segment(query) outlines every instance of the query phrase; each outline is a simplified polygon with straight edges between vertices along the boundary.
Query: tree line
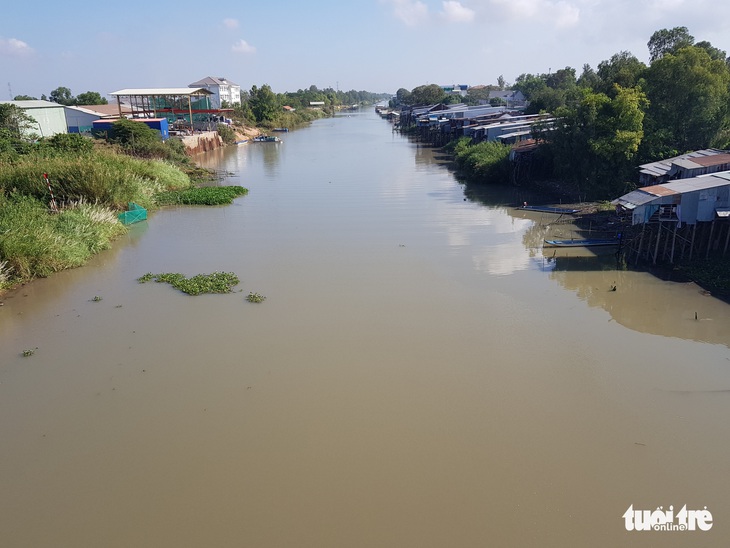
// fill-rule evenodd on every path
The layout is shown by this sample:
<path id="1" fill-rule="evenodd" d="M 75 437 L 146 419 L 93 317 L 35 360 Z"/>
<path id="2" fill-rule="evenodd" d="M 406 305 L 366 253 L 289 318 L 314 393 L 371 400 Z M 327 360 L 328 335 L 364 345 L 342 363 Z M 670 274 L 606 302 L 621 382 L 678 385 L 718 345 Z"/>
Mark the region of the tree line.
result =
<path id="1" fill-rule="evenodd" d="M 65 106 L 88 105 L 101 105 L 108 104 L 107 99 L 101 96 L 99 92 L 93 91 L 89 91 L 82 93 L 77 96 L 73 96 L 70 89 L 64 86 L 60 86 L 49 93 L 48 97 L 43 93 L 39 99 L 57 103 Z M 29 100 L 37 100 L 37 97 L 26 95 L 17 95 L 12 99 L 16 101 Z"/>
<path id="2" fill-rule="evenodd" d="M 286 118 L 285 113 L 292 117 L 291 113 L 302 112 L 310 108 L 311 103 L 321 103 L 320 108 L 326 112 L 331 112 L 339 108 L 367 104 L 373 104 L 381 100 L 390 98 L 390 94 L 375 93 L 364 91 L 342 91 L 329 88 L 319 89 L 314 84 L 305 90 L 301 89 L 295 92 L 275 93 L 267 83 L 259 87 L 255 85 L 249 90 L 241 92 L 241 104 L 230 105 L 234 110 L 234 117 L 251 125 L 268 127 L 266 126 L 277 125 Z"/>
<path id="3" fill-rule="evenodd" d="M 628 51 L 622 51 L 599 63 L 596 69 L 585 63 L 579 76 L 574 68 L 568 67 L 545 74 L 521 74 L 508 89 L 521 91 L 529 102 L 526 113 L 551 113 L 553 120 L 535 126 L 533 133 L 539 144 L 540 173 L 532 174 L 541 178 L 556 178 L 566 183 L 575 194 L 583 197 L 610 198 L 635 187 L 638 165 L 709 147 L 730 149 L 730 60 L 725 52 L 706 41 L 697 42 L 685 26 L 655 31 L 647 43 L 650 60 L 648 66 Z M 419 86 L 411 91 L 399 90 L 394 101 L 406 104 L 430 104 L 453 101 L 438 85 Z M 464 102 L 475 101 L 469 92 Z"/>

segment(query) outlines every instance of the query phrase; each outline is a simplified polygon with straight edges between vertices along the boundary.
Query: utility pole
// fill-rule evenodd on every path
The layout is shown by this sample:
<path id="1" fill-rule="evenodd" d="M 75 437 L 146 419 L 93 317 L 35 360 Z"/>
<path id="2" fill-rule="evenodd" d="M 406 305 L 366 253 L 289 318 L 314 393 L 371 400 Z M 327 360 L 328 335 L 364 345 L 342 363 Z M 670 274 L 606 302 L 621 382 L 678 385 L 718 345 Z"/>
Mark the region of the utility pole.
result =
<path id="1" fill-rule="evenodd" d="M 8 83 L 9 99 L 12 100 L 13 100 L 14 97 L 12 91 L 11 84 L 9 81 Z"/>

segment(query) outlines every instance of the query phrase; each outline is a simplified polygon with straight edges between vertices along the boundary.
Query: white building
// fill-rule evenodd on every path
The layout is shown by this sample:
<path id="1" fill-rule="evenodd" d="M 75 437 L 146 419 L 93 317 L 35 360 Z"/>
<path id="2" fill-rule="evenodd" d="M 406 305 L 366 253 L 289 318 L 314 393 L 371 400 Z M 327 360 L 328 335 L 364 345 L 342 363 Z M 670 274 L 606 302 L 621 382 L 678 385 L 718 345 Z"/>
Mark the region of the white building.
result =
<path id="1" fill-rule="evenodd" d="M 196 82 L 189 84 L 190 88 L 204 88 L 214 94 L 210 98 L 212 108 L 221 109 L 224 102 L 229 105 L 241 104 L 241 89 L 239 85 L 229 81 L 222 77 L 207 77 Z"/>
<path id="2" fill-rule="evenodd" d="M 28 115 L 36 121 L 36 127 L 30 128 L 30 132 L 36 134 L 41 137 L 48 137 L 60 133 L 67 133 L 67 124 L 64 106 L 59 104 L 43 100 L 22 100 L 20 101 L 0 101 L 0 103 L 9 103 L 21 108 Z"/>

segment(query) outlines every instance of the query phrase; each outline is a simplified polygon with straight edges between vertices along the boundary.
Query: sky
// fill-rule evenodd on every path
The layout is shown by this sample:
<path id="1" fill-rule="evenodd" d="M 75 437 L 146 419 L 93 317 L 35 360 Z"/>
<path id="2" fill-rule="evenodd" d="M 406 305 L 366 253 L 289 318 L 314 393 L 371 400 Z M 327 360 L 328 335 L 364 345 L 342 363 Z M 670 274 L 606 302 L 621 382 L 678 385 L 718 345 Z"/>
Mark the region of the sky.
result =
<path id="1" fill-rule="evenodd" d="M 267 0 L 166 1 L 89 2 L 37 0 L 33 5 L 8 1 L 0 11 L 0 101 L 19 95 L 42 96 L 63 85 L 75 95 L 94 90 L 104 95 L 123 88 L 184 87 L 207 76 L 224 77 L 246 89 L 267 84 L 277 93 L 315 87 L 388 93 L 428 84 L 495 84 L 501 75 L 509 85 L 522 73 L 541 74 L 572 66 L 579 77 L 585 63 L 593 67 L 623 50 L 648 63 L 647 41 L 656 30 L 685 26 L 697 41 L 709 41 L 714 46 L 730 52 L 730 2 L 719 0 Z"/>

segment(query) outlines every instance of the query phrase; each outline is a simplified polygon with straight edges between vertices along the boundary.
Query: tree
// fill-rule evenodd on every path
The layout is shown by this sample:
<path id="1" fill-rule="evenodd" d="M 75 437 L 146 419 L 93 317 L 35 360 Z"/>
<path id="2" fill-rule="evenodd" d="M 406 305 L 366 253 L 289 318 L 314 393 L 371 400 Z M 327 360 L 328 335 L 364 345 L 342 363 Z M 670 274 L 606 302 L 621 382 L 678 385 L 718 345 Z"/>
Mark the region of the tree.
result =
<path id="1" fill-rule="evenodd" d="M 504 75 L 500 75 L 497 80 L 497 85 L 499 90 L 505 90 L 507 86 L 506 82 L 503 76 Z"/>
<path id="2" fill-rule="evenodd" d="M 650 104 L 647 114 L 647 156 L 677 152 L 682 153 L 711 146 L 722 131 L 728 125 L 727 114 L 730 80 L 730 73 L 725 62 L 719 59 L 712 59 L 706 50 L 700 47 L 691 46 L 679 50 L 672 54 L 667 54 L 652 63 L 646 73 L 646 91 Z"/>
<path id="3" fill-rule="evenodd" d="M 725 51 L 715 47 L 708 41 L 702 41 L 695 44 L 696 47 L 704 49 L 713 60 L 720 60 L 725 61 L 727 56 Z"/>
<path id="4" fill-rule="evenodd" d="M 556 119 L 552 127 L 537 128 L 538 137 L 545 142 L 552 157 L 556 175 L 574 184 L 582 195 L 599 198 L 608 198 L 623 190 L 624 182 L 632 177 L 638 149 L 643 137 L 643 123 L 647 100 L 643 92 L 637 88 L 624 89 L 617 85 L 612 98 L 602 93 L 596 93 L 584 88 L 581 92 L 581 99 L 576 106 L 559 108 L 556 112 Z"/>
<path id="5" fill-rule="evenodd" d="M 581 75 L 578 79 L 577 84 L 579 87 L 591 89 L 595 90 L 600 83 L 600 79 L 597 74 L 589 64 L 584 64 L 583 69 Z"/>
<path id="6" fill-rule="evenodd" d="M 6 137 L 17 141 L 28 140 L 32 140 L 36 137 L 32 132 L 37 126 L 36 120 L 31 117 L 22 109 L 10 103 L 0 103 L 0 130 L 6 131 Z"/>
<path id="7" fill-rule="evenodd" d="M 280 107 L 276 96 L 271 89 L 269 85 L 265 84 L 259 89 L 254 85 L 251 89 L 250 93 L 249 106 L 255 118 L 257 124 L 265 124 L 273 122 L 279 113 Z"/>
<path id="8" fill-rule="evenodd" d="M 616 84 L 622 88 L 631 88 L 637 86 L 646 69 L 646 65 L 628 51 L 622 51 L 612 56 L 609 60 L 602 61 L 598 64 L 597 75 L 599 79 L 599 83 L 594 87 L 595 91 L 604 93 L 610 96 L 614 93 Z"/>
<path id="9" fill-rule="evenodd" d="M 647 45 L 650 53 L 650 62 L 652 63 L 667 54 L 676 52 L 680 49 L 693 45 L 695 40 L 686 27 L 682 26 L 671 29 L 662 29 L 653 33 Z"/>
<path id="10" fill-rule="evenodd" d="M 107 99 L 101 96 L 100 92 L 90 91 L 86 92 L 78 95 L 73 103 L 80 105 L 103 105 L 108 104 Z"/>
<path id="11" fill-rule="evenodd" d="M 13 98 L 14 101 L 36 100 L 38 99 L 35 97 L 30 96 L 26 95 L 18 95 Z"/>
<path id="12" fill-rule="evenodd" d="M 430 105 L 442 103 L 446 97 L 446 92 L 439 86 L 435 84 L 428 85 L 424 85 L 416 87 L 412 91 L 411 104 L 416 105 Z"/>
<path id="13" fill-rule="evenodd" d="M 410 91 L 404 88 L 399 88 L 396 93 L 396 105 L 409 105 L 411 100 L 411 95 L 412 95 Z"/>
<path id="14" fill-rule="evenodd" d="M 57 88 L 50 93 L 50 101 L 60 104 L 69 106 L 75 104 L 75 101 L 71 93 L 70 89 L 62 86 Z"/>

